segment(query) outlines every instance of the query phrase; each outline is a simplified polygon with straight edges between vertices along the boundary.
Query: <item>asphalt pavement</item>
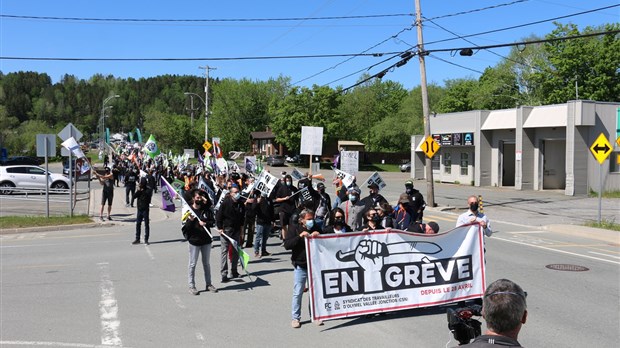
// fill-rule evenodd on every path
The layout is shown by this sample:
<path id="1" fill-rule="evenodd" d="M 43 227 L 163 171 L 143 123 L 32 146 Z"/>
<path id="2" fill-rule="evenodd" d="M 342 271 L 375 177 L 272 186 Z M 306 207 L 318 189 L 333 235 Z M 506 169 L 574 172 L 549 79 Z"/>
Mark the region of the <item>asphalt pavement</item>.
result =
<path id="1" fill-rule="evenodd" d="M 599 202 L 597 197 L 589 197 L 584 195 L 566 196 L 562 190 L 528 191 L 520 191 L 504 187 L 478 187 L 441 183 L 434 183 L 435 207 L 427 206 L 426 214 L 439 211 L 455 214 L 459 214 L 465 211 L 467 198 L 471 195 L 478 195 L 482 197 L 484 211 L 492 221 L 506 223 L 555 232 L 587 236 L 591 238 L 620 244 L 620 233 L 613 231 L 583 226 L 587 221 L 597 221 L 599 212 L 598 208 Z M 99 221 L 99 215 L 102 190 L 100 185 L 96 180 L 91 182 L 92 189 L 89 202 L 76 206 L 75 214 L 88 214 L 93 217 L 93 223 L 85 225 L 40 227 L 13 229 L 3 229 L 0 233 L 14 233 L 65 230 L 69 228 L 82 228 L 88 226 L 113 226 L 135 224 L 136 208 L 125 207 L 125 188 L 121 185 L 115 188 L 112 210 L 112 221 Z M 400 194 L 404 191 L 404 182 L 410 178 L 410 173 L 390 172 L 380 172 L 387 185 L 381 192 L 390 203 L 396 203 Z M 604 198 L 601 202 L 601 220 L 620 223 L 620 199 Z M 159 189 L 153 197 L 150 213 L 151 222 L 155 222 L 178 218 L 178 214 L 161 210 L 161 198 Z M 422 180 L 415 180 L 414 185 L 424 196 L 428 203 L 428 184 Z M 328 192 L 334 198 L 334 187 L 330 185 L 333 175 L 331 171 L 323 170 L 321 172 L 327 180 Z M 283 170 L 291 170 L 291 167 L 272 167 L 270 172 L 279 174 Z M 358 182 L 370 176 L 373 172 L 358 172 Z M 367 188 L 362 187 L 362 197 L 368 194 Z M 107 217 L 107 206 L 103 214 Z"/>

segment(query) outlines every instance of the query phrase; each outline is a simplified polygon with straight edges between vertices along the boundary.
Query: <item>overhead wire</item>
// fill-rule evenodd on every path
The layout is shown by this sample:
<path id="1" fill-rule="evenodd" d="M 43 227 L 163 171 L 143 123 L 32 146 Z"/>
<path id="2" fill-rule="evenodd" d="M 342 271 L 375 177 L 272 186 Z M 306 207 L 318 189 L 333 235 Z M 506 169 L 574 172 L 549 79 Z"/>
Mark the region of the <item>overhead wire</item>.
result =
<path id="1" fill-rule="evenodd" d="M 478 70 L 461 65 L 447 60 L 436 56 L 432 54 L 427 55 L 432 58 L 443 62 L 454 66 L 460 67 L 460 68 L 474 72 L 475 72 L 482 75 L 484 73 L 483 72 Z"/>

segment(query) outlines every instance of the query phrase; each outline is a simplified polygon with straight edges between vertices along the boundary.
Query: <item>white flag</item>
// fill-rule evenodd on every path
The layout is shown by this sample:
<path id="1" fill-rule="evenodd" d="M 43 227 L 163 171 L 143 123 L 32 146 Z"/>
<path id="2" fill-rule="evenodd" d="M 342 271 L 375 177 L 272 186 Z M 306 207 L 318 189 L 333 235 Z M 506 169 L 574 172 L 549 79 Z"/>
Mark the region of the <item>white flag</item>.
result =
<path id="1" fill-rule="evenodd" d="M 77 158 L 81 158 L 85 157 L 85 156 L 79 145 L 76 140 L 72 137 L 70 137 L 62 143 L 60 144 L 64 147 L 72 152 Z"/>

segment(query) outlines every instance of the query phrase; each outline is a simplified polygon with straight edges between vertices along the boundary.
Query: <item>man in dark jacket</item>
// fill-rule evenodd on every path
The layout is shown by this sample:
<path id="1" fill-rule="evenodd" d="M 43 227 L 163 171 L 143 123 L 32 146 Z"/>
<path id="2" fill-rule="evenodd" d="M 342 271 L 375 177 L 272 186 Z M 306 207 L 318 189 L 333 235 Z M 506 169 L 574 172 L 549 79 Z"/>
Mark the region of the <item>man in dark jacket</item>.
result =
<path id="1" fill-rule="evenodd" d="M 264 193 L 259 193 L 256 193 L 258 197 L 254 203 L 252 203 L 252 210 L 254 211 L 256 219 L 256 235 L 254 243 L 254 249 L 255 257 L 270 256 L 266 249 L 267 241 L 271 231 L 272 224 L 274 220 L 274 210 L 272 200 Z"/>
<path id="2" fill-rule="evenodd" d="M 244 206 L 240 201 L 241 195 L 237 186 L 232 186 L 229 192 L 225 197 L 218 210 L 216 216 L 216 224 L 220 234 L 225 234 L 233 240 L 240 244 L 241 233 L 243 226 L 245 211 Z M 228 260 L 229 248 L 231 245 L 227 237 L 221 237 L 221 270 L 222 282 L 229 282 L 228 271 Z M 239 255 L 236 250 L 232 250 L 231 257 L 231 264 L 230 266 L 232 278 L 238 278 L 239 274 L 237 269 L 237 265 L 239 261 Z"/>
<path id="3" fill-rule="evenodd" d="M 423 196 L 419 190 L 415 189 L 412 180 L 407 180 L 405 183 L 405 193 L 410 197 L 411 201 L 411 209 L 410 211 L 412 222 L 421 222 L 423 219 L 423 212 L 426 206 Z"/>
<path id="4" fill-rule="evenodd" d="M 189 196 L 190 200 L 189 204 L 197 216 L 190 213 L 183 214 L 184 218 L 182 230 L 188 241 L 189 247 L 189 263 L 188 274 L 189 292 L 193 295 L 199 294 L 195 286 L 195 270 L 199 254 L 202 254 L 202 261 L 206 285 L 206 290 L 215 293 L 219 291 L 212 285 L 210 267 L 210 258 L 212 238 L 206 230 L 207 225 L 205 212 L 211 208 L 211 203 L 206 195 L 202 193 L 200 189 L 192 189 Z"/>
<path id="5" fill-rule="evenodd" d="M 138 180 L 138 176 L 136 171 L 132 164 L 125 173 L 124 180 L 126 196 L 126 207 L 130 206 L 130 204 L 132 208 L 134 205 L 136 186 Z M 129 198 L 131 192 L 131 199 Z"/>
<path id="6" fill-rule="evenodd" d="M 379 192 L 379 188 L 377 184 L 374 182 L 368 185 L 369 195 L 363 198 L 361 201 L 365 206 L 365 212 L 372 208 L 376 208 L 380 207 L 383 203 L 387 203 L 387 201 Z"/>
<path id="7" fill-rule="evenodd" d="M 145 244 L 149 245 L 149 236 L 150 232 L 149 221 L 149 216 L 152 193 L 149 188 L 147 188 L 145 184 L 141 183 L 138 190 L 135 194 L 135 196 L 137 199 L 137 207 L 136 228 L 135 241 L 131 244 L 140 244 L 141 226 L 142 221 L 144 221 L 145 229 Z"/>
<path id="8" fill-rule="evenodd" d="M 320 231 L 314 222 L 314 211 L 305 208 L 299 215 L 298 224 L 292 225 L 290 230 L 284 243 L 285 248 L 292 251 L 291 258 L 294 269 L 294 284 L 292 302 L 292 328 L 298 328 L 302 325 L 300 323 L 301 313 L 301 305 L 303 293 L 306 286 L 308 274 L 307 269 L 307 264 L 305 244 L 305 238 L 314 237 L 320 234 Z M 323 322 L 317 322 L 317 325 L 321 325 Z"/>

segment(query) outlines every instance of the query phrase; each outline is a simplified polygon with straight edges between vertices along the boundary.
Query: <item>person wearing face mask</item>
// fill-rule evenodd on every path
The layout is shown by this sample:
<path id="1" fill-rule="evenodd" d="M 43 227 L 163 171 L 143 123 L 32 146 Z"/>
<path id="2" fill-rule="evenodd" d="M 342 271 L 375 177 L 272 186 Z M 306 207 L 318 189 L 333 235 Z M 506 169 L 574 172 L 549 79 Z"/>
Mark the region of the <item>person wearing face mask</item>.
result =
<path id="1" fill-rule="evenodd" d="M 292 225 L 284 244 L 285 250 L 291 250 L 291 260 L 294 267 L 294 283 L 292 301 L 292 328 L 300 328 L 302 296 L 307 283 L 308 276 L 306 255 L 305 238 L 311 238 L 319 235 L 320 231 L 314 221 L 314 211 L 310 209 L 304 209 L 299 214 L 298 224 Z M 316 325 L 322 325 L 322 322 L 318 321 Z"/>
<path id="2" fill-rule="evenodd" d="M 379 192 L 379 188 L 377 184 L 374 182 L 368 185 L 369 195 L 363 198 L 362 201 L 365 205 L 365 209 L 368 210 L 373 208 L 379 206 L 384 203 L 387 203 L 387 200 Z"/>
<path id="3" fill-rule="evenodd" d="M 210 266 L 210 256 L 212 239 L 204 228 L 208 228 L 208 223 L 204 220 L 206 210 L 210 209 L 211 204 L 208 198 L 198 189 L 192 189 L 189 194 L 191 206 L 193 210 L 200 218 L 196 218 L 193 214 L 188 214 L 186 219 L 184 220 L 182 229 L 183 233 L 187 238 L 189 246 L 189 263 L 188 274 L 189 292 L 193 295 L 200 294 L 195 285 L 195 270 L 198 260 L 200 254 L 202 257 L 202 262 L 207 291 L 215 293 L 219 291 L 212 285 Z"/>
<path id="4" fill-rule="evenodd" d="M 236 185 L 231 187 L 228 195 L 226 195 L 219 208 L 216 215 L 216 224 L 220 234 L 224 233 L 232 239 L 240 243 L 241 235 L 244 221 L 245 211 L 244 205 L 240 199 L 241 197 L 239 189 Z M 221 244 L 221 277 L 222 282 L 228 282 L 230 278 L 228 276 L 228 256 L 230 243 L 226 237 L 220 238 Z M 236 250 L 233 250 L 231 257 L 230 271 L 233 279 L 239 277 L 237 266 L 239 260 L 239 256 Z"/>
<path id="5" fill-rule="evenodd" d="M 348 199 L 340 204 L 339 208 L 345 212 L 345 220 L 348 225 L 355 231 L 361 231 L 362 226 L 363 214 L 365 207 L 364 203 L 359 199 L 361 191 L 357 186 L 353 186 L 348 189 Z"/>
<path id="6" fill-rule="evenodd" d="M 362 231 L 365 232 L 371 232 L 377 230 L 381 230 L 385 228 L 381 225 L 381 218 L 378 214 L 376 210 L 372 208 L 368 210 L 364 216 L 365 223 L 362 227 Z"/>
<path id="7" fill-rule="evenodd" d="M 484 233 L 487 237 L 491 236 L 493 232 L 490 226 L 490 222 L 487 216 L 483 213 L 479 211 L 479 202 L 477 196 L 473 195 L 468 198 L 468 206 L 469 210 L 459 216 L 456 223 L 456 227 L 476 222 L 480 224 L 483 229 Z"/>
<path id="8" fill-rule="evenodd" d="M 328 214 L 331 208 L 331 198 L 329 194 L 325 192 L 325 185 L 321 182 L 317 183 L 318 202 L 316 210 L 315 221 L 322 230 L 325 224 L 325 220 L 328 218 Z"/>
<path id="9" fill-rule="evenodd" d="M 426 206 L 423 196 L 419 190 L 415 189 L 412 180 L 407 180 L 405 183 L 405 192 L 409 197 L 411 201 L 410 209 L 409 213 L 411 216 L 413 222 L 422 222 L 423 218 L 423 212 Z"/>
<path id="10" fill-rule="evenodd" d="M 407 230 L 410 224 L 414 222 L 412 218 L 412 203 L 411 199 L 407 193 L 402 193 L 399 198 L 398 204 L 394 209 L 393 227 L 400 230 Z"/>
<path id="11" fill-rule="evenodd" d="M 339 208 L 334 208 L 330 213 L 328 224 L 323 229 L 324 234 L 334 233 L 338 234 L 339 233 L 351 232 L 352 230 L 350 226 L 346 224 L 345 218 L 345 214 L 343 210 Z"/>
<path id="12" fill-rule="evenodd" d="M 285 241 L 289 227 L 290 218 L 295 208 L 293 195 L 297 189 L 293 185 L 293 181 L 291 175 L 285 175 L 284 180 L 284 184 L 279 184 L 276 189 L 276 193 L 274 201 L 275 215 L 279 218 L 282 234 L 281 238 Z"/>

